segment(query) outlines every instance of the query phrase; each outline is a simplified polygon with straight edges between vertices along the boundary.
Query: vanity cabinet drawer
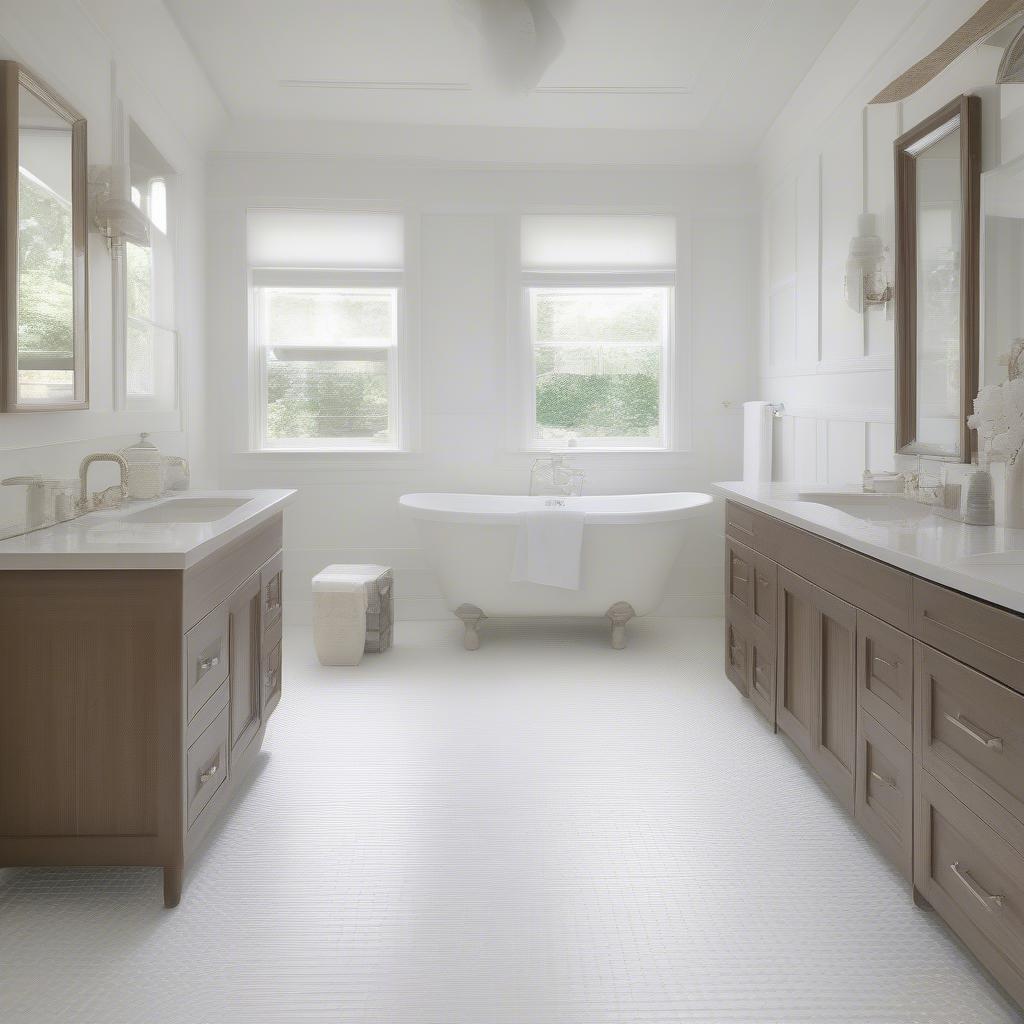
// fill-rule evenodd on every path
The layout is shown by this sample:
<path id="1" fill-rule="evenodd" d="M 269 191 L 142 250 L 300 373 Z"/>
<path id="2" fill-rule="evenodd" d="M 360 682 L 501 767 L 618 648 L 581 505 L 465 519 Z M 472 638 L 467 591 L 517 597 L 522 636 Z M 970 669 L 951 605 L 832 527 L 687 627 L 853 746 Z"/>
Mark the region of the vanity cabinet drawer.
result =
<path id="1" fill-rule="evenodd" d="M 749 647 L 749 661 L 748 694 L 753 705 L 772 726 L 776 724 L 776 649 L 774 632 L 755 627 L 752 632 Z"/>
<path id="2" fill-rule="evenodd" d="M 229 670 L 228 639 L 228 613 L 226 605 L 221 605 L 209 613 L 186 634 L 185 645 L 187 700 L 188 719 L 191 721 L 227 678 Z"/>
<path id="3" fill-rule="evenodd" d="M 726 538 L 726 578 L 725 582 L 727 601 L 731 612 L 749 616 L 755 626 L 763 629 L 774 630 L 775 619 L 777 580 L 777 564 L 764 555 L 732 539 Z"/>
<path id="4" fill-rule="evenodd" d="M 261 568 L 262 603 L 262 615 L 264 629 L 268 629 L 281 621 L 283 604 L 282 594 L 283 576 L 283 553 L 279 552 Z"/>
<path id="5" fill-rule="evenodd" d="M 753 548 L 755 542 L 755 524 L 758 514 L 751 510 L 732 501 L 726 501 L 725 524 L 725 534 Z"/>
<path id="6" fill-rule="evenodd" d="M 749 616 L 729 614 L 726 619 L 725 654 L 725 674 L 742 694 L 750 698 L 753 705 L 771 724 L 775 725 L 776 671 L 775 639 L 772 633 L 754 626 Z"/>
<path id="7" fill-rule="evenodd" d="M 1008 811 L 1020 822 L 1024 822 L 1024 697 L 994 680 L 918 642 L 916 648 L 917 752 L 923 767 L 973 808 L 975 786 Z"/>
<path id="8" fill-rule="evenodd" d="M 726 539 L 726 568 L 725 589 L 729 613 L 740 616 L 751 616 L 753 611 L 753 590 L 756 571 L 756 556 L 753 550 L 735 541 Z"/>
<path id="9" fill-rule="evenodd" d="M 225 707 L 189 748 L 187 754 L 187 786 L 188 826 L 192 826 L 206 805 L 228 777 L 229 725 L 229 709 Z"/>
<path id="10" fill-rule="evenodd" d="M 914 632 L 918 639 L 974 667 L 1013 688 L 1024 692 L 1024 617 L 995 607 L 962 594 L 920 579 L 914 579 Z"/>
<path id="11" fill-rule="evenodd" d="M 267 717 L 276 707 L 280 700 L 282 687 L 282 629 L 280 619 L 276 624 L 265 631 L 263 641 L 263 720 L 265 724 Z"/>
<path id="12" fill-rule="evenodd" d="M 913 673 L 914 651 L 912 637 L 858 609 L 857 616 L 858 650 L 858 704 L 909 749 L 912 743 Z"/>
<path id="13" fill-rule="evenodd" d="M 725 624 L 725 671 L 727 677 L 744 697 L 748 695 L 748 673 L 750 661 L 750 626 L 745 617 L 737 618 L 728 614 Z"/>
<path id="14" fill-rule="evenodd" d="M 1011 845 L 926 772 L 918 772 L 915 814 L 914 886 L 1018 1001 L 1024 1001 L 1024 854 Z"/>
<path id="15" fill-rule="evenodd" d="M 858 711 L 857 777 L 855 803 L 855 815 L 858 822 L 879 844 L 889 858 L 909 880 L 912 872 L 913 790 L 913 761 L 910 749 L 879 723 L 861 706 Z"/>
<path id="16" fill-rule="evenodd" d="M 756 524 L 756 550 L 793 572 L 852 605 L 871 610 L 872 614 L 899 629 L 910 632 L 912 605 L 912 577 L 898 569 L 805 531 L 766 516 L 760 516 Z"/>

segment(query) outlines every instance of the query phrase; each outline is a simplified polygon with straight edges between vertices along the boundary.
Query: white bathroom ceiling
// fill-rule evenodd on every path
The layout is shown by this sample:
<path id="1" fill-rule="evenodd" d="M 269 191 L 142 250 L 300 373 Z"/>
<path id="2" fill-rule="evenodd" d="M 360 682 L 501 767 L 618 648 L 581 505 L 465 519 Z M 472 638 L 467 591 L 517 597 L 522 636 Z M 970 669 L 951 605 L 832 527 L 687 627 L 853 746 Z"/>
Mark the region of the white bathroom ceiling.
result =
<path id="1" fill-rule="evenodd" d="M 163 0 L 231 113 L 237 120 L 312 121 L 386 124 L 637 130 L 701 133 L 753 147 L 852 7 L 855 0 L 545 0 L 564 43 L 533 89 L 516 92 L 501 80 L 479 24 L 479 0 Z M 509 12 L 525 0 L 482 0 Z"/>

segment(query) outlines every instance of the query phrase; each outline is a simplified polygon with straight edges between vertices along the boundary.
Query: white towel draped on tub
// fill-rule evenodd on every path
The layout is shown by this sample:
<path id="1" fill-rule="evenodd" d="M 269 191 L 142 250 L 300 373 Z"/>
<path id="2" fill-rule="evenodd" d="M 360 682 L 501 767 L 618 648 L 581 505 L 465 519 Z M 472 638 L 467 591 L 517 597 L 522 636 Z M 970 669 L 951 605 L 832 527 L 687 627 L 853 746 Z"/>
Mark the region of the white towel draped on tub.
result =
<path id="1" fill-rule="evenodd" d="M 520 516 L 511 576 L 512 582 L 528 582 L 571 590 L 580 590 L 581 556 L 585 514 L 565 508 L 551 508 L 525 512 Z"/>

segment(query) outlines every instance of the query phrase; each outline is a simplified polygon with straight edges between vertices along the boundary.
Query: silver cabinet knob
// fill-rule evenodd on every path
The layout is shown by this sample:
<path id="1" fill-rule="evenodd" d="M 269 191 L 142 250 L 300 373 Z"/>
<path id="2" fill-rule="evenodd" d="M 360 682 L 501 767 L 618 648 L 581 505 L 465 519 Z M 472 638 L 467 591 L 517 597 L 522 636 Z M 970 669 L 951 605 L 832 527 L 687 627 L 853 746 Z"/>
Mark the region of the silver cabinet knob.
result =
<path id="1" fill-rule="evenodd" d="M 215 763 L 204 771 L 200 773 L 199 780 L 201 785 L 204 785 L 214 778 L 217 774 L 219 770 L 219 764 Z"/>
<path id="2" fill-rule="evenodd" d="M 198 663 L 198 671 L 200 675 L 219 665 L 220 659 L 219 654 L 200 659 Z"/>

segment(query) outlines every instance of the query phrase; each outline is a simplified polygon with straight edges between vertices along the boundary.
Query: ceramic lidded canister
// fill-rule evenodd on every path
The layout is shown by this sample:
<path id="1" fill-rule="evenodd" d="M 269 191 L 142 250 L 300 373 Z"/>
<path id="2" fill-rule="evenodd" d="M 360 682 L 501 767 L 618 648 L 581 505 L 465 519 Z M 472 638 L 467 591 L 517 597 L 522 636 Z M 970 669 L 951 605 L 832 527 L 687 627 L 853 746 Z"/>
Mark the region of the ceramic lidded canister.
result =
<path id="1" fill-rule="evenodd" d="M 137 443 L 124 449 L 120 453 L 128 465 L 128 481 L 129 497 L 135 499 L 152 499 L 160 496 L 163 488 L 163 458 L 155 445 L 149 441 L 147 433 L 142 433 Z"/>

